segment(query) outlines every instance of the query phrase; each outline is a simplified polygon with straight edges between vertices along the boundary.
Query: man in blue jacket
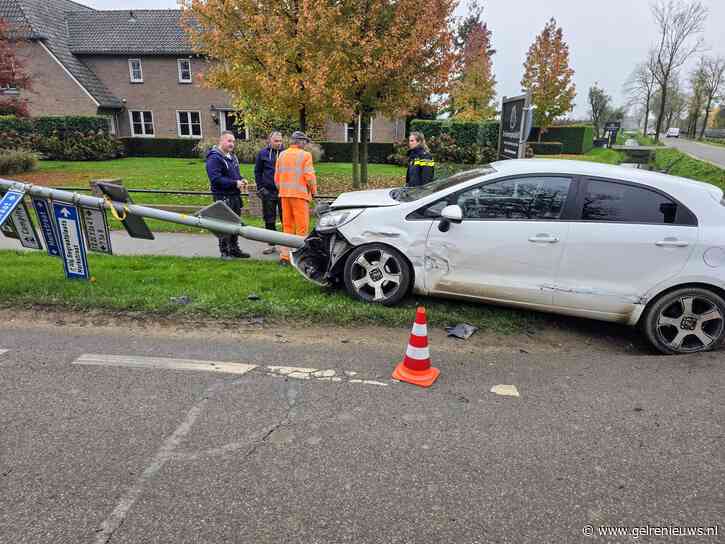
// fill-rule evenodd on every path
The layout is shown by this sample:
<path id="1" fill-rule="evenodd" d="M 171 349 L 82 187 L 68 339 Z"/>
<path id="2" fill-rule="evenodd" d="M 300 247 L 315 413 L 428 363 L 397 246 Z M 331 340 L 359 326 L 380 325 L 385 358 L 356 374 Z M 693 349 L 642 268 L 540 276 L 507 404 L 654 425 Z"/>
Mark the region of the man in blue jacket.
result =
<path id="1" fill-rule="evenodd" d="M 262 203 L 262 211 L 266 229 L 276 231 L 277 216 L 281 219 L 282 215 L 281 204 L 274 178 L 277 159 L 283 148 L 282 135 L 276 131 L 269 134 L 268 145 L 261 150 L 256 157 L 254 173 L 257 191 Z M 262 254 L 272 254 L 276 250 L 274 244 L 270 244 L 268 248 L 264 250 Z"/>
<path id="2" fill-rule="evenodd" d="M 238 159 L 234 154 L 235 138 L 232 132 L 226 131 L 221 134 L 218 145 L 209 150 L 206 157 L 206 169 L 214 201 L 223 200 L 237 215 L 241 216 L 242 205 L 241 193 L 246 187 L 246 182 L 241 175 Z M 248 258 L 249 254 L 241 251 L 238 244 L 238 235 L 224 235 L 219 237 L 219 246 L 222 259 L 227 260 L 235 258 Z"/>

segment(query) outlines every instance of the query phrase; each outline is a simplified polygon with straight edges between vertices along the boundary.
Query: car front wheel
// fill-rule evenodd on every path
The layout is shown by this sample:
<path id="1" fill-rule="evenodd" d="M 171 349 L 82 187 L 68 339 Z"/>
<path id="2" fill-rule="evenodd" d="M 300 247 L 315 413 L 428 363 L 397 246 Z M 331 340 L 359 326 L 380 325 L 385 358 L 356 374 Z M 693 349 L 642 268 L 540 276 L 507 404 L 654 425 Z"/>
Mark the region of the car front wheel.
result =
<path id="1" fill-rule="evenodd" d="M 361 300 L 386 305 L 395 305 L 406 295 L 411 284 L 412 274 L 408 263 L 401 253 L 392 247 L 381 244 L 371 244 L 354 249 L 346 260 L 344 270 L 344 279 L 347 290 L 353 296 Z"/>
<path id="2" fill-rule="evenodd" d="M 647 313 L 643 324 L 645 333 L 650 342 L 661 352 L 667 354 L 681 354 L 712 350 L 720 346 L 725 339 L 725 300 L 714 292 L 706 289 L 693 287 L 675 290 L 664 295 L 654 303 Z"/>

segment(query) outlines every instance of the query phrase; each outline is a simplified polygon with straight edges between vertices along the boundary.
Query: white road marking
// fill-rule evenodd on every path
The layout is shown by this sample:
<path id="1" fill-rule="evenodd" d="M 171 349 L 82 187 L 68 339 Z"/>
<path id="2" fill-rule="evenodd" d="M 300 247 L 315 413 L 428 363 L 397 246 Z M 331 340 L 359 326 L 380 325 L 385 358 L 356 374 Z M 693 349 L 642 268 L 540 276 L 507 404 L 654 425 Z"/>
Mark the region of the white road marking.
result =
<path id="1" fill-rule="evenodd" d="M 254 369 L 256 365 L 236 363 L 155 357 L 125 356 L 97 354 L 83 354 L 72 364 L 99 366 L 114 366 L 138 368 L 147 368 L 212 372 L 234 374 L 245 374 Z"/>
<path id="2" fill-rule="evenodd" d="M 509 396 L 518 397 L 520 396 L 518 390 L 515 385 L 498 384 L 492 387 L 490 391 L 498 395 L 505 396 Z"/>
<path id="3" fill-rule="evenodd" d="M 319 369 L 303 367 L 273 366 L 267 366 L 266 369 L 276 376 L 292 378 L 302 380 L 308 380 L 313 379 L 318 381 L 339 382 L 353 383 L 369 385 L 388 386 L 389 384 L 374 380 L 354 379 L 347 379 L 352 376 L 355 376 L 359 373 L 355 371 L 343 371 L 345 378 L 337 376 L 337 372 L 333 369 Z"/>

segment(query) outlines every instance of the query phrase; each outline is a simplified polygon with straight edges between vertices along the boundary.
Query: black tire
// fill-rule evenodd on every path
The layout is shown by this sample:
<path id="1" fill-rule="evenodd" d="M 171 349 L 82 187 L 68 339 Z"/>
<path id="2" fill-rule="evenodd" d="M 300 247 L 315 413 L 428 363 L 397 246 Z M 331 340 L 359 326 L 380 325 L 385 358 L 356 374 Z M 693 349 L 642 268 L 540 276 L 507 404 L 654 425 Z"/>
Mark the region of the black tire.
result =
<path id="1" fill-rule="evenodd" d="M 397 304 L 405 297 L 410 288 L 413 274 L 409 264 L 403 255 L 393 247 L 384 244 L 375 243 L 361 246 L 353 250 L 346 259 L 344 267 L 344 280 L 347 291 L 354 297 L 362 301 L 390 306 Z"/>
<path id="2" fill-rule="evenodd" d="M 655 300 L 647 311 L 642 322 L 642 329 L 650 343 L 661 353 L 673 355 L 708 351 L 719 348 L 725 340 L 725 300 L 715 292 L 704 288 L 692 287 L 678 289 L 665 294 Z"/>

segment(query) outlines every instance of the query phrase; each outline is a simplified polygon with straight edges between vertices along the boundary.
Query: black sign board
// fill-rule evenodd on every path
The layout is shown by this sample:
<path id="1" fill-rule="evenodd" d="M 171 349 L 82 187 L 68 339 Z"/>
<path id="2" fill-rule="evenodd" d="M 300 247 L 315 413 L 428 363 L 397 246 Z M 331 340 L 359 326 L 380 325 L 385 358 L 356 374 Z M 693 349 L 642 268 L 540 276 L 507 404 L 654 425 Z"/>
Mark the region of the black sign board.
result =
<path id="1" fill-rule="evenodd" d="M 521 96 L 510 98 L 504 97 L 502 101 L 501 119 L 501 123 L 499 135 L 499 159 L 512 159 L 523 158 L 525 142 L 531 129 L 531 118 L 530 99 L 529 95 L 521 95 Z"/>

